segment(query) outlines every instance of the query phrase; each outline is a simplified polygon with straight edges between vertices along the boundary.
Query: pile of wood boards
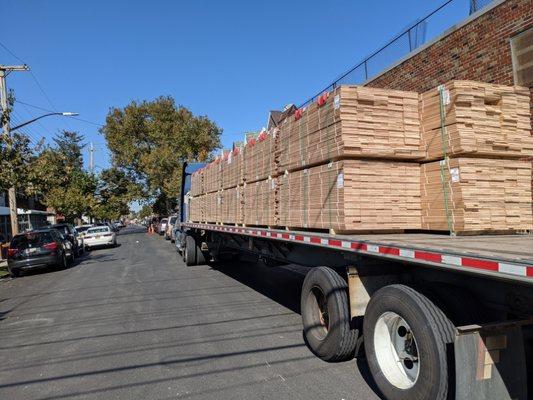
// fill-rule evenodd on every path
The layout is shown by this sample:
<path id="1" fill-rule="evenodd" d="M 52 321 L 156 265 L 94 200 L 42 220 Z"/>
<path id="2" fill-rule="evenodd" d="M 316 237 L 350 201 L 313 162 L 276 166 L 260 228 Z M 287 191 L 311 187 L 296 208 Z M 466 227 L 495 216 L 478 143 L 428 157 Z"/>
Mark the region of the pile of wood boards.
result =
<path id="1" fill-rule="evenodd" d="M 289 171 L 302 167 L 315 165 L 338 159 L 355 157 L 416 160 L 423 157 L 420 147 L 420 121 L 418 109 L 418 93 L 405 91 L 380 89 L 357 86 L 341 86 L 323 98 L 323 104 L 313 103 L 298 112 L 295 117 L 286 119 L 281 126 L 279 153 L 279 164 L 280 172 Z"/>
<path id="2" fill-rule="evenodd" d="M 422 94 L 357 86 L 341 86 L 319 97 L 317 101 L 288 115 L 278 127 L 247 138 L 245 145 L 221 154 L 215 161 L 193 175 L 191 195 L 201 199 L 189 218 L 196 221 L 322 230 L 340 233 L 370 231 L 430 230 L 459 233 L 512 232 L 533 229 L 531 162 L 522 160 L 533 155 L 528 89 L 468 81 L 452 81 Z"/>
<path id="3" fill-rule="evenodd" d="M 277 128 L 269 132 L 264 131 L 259 134 L 257 138 L 253 138 L 247 142 L 245 151 L 244 164 L 244 180 L 248 183 L 260 180 L 266 179 L 270 176 L 275 175 L 276 169 L 276 150 Z"/>
<path id="4" fill-rule="evenodd" d="M 449 157 L 465 155 L 498 158 L 520 158 L 533 155 L 533 139 L 530 122 L 530 96 L 528 88 L 498 85 L 469 81 L 452 81 L 442 86 L 443 95 L 442 104 L 445 117 L 441 120 L 441 91 L 436 88 L 420 95 L 421 137 L 426 161 L 443 158 L 444 149 Z"/>
<path id="5" fill-rule="evenodd" d="M 421 229 L 420 188 L 420 169 L 418 164 L 398 161 L 380 161 L 368 159 L 338 161 L 290 173 L 280 177 L 279 214 L 279 225 L 298 228 L 326 229 L 338 232 L 361 230 L 388 230 Z"/>
<path id="6" fill-rule="evenodd" d="M 239 186 L 227 189 L 220 191 L 219 195 L 220 197 L 221 209 L 219 222 L 226 224 L 242 224 L 244 219 L 244 191 L 242 186 Z"/>
<path id="7" fill-rule="evenodd" d="M 422 228 L 433 230 L 449 230 L 460 233 L 504 232 L 511 230 L 527 230 L 532 228 L 531 180 L 532 168 L 530 162 L 518 160 L 466 158 L 462 157 L 423 164 L 421 168 L 422 190 Z"/>
<path id="8" fill-rule="evenodd" d="M 248 183 L 244 187 L 244 223 L 248 225 L 256 225 L 273 226 L 278 225 L 276 219 L 276 198 L 277 188 L 276 179 L 271 178 L 269 179 Z"/>

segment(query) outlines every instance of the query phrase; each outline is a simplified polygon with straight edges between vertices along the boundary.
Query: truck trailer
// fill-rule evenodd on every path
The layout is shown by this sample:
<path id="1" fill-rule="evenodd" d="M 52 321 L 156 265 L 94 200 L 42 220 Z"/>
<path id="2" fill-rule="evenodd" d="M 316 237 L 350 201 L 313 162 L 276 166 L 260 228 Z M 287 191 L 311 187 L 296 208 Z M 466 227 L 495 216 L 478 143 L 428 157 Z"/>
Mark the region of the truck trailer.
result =
<path id="1" fill-rule="evenodd" d="M 430 233 L 331 234 L 323 232 L 192 222 L 188 219 L 186 199 L 191 185 L 190 173 L 199 166 L 184 164 L 182 173 L 181 220 L 176 246 L 186 265 L 191 267 L 213 261 L 236 262 L 245 254 L 252 255 L 273 268 L 290 263 L 309 268 L 301 290 L 301 312 L 304 338 L 310 350 L 318 357 L 327 362 L 337 362 L 365 356 L 372 376 L 383 397 L 388 400 L 411 399 L 528 399 L 528 387 L 533 388 L 533 238 L 530 234 L 453 236 Z"/>

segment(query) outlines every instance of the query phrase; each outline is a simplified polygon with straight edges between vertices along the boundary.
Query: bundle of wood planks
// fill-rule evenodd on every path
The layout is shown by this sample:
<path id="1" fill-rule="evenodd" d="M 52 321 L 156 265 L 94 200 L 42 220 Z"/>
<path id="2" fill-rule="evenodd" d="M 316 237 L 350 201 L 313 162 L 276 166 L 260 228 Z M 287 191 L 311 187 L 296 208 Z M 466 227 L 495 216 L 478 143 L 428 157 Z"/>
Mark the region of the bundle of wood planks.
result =
<path id="1" fill-rule="evenodd" d="M 229 153 L 227 158 L 223 164 L 223 168 L 224 172 L 222 178 L 222 188 L 225 189 L 236 187 L 237 185 L 241 185 L 244 181 L 243 167 L 244 163 L 244 152 L 243 154 L 244 147 L 237 146 Z"/>
<path id="2" fill-rule="evenodd" d="M 341 86 L 323 98 L 323 104 L 313 103 L 300 110 L 292 117 L 285 119 L 281 127 L 278 152 L 279 161 L 278 172 L 291 171 L 299 168 L 321 164 L 332 160 L 355 157 L 416 160 L 423 157 L 420 147 L 420 121 L 418 109 L 418 93 L 412 92 L 371 88 L 359 86 Z"/>
<path id="3" fill-rule="evenodd" d="M 421 225 L 420 192 L 420 170 L 418 164 L 398 161 L 382 161 L 367 159 L 338 161 L 286 174 L 279 178 L 279 225 L 296 228 L 325 229 L 337 232 L 357 231 L 419 229 Z"/>
<path id="4" fill-rule="evenodd" d="M 467 81 L 452 81 L 422 94 L 411 92 L 355 86 L 341 86 L 285 118 L 278 128 L 248 136 L 246 145 L 236 151 L 225 152 L 193 178 L 192 196 L 202 197 L 200 215 L 195 210 L 190 219 L 201 218 L 207 222 L 286 227 L 294 229 L 323 229 L 338 233 L 372 231 L 430 230 L 469 234 L 476 232 L 513 232 L 533 229 L 531 162 L 516 160 L 533 156 L 533 140 L 530 123 L 529 93 L 527 89 Z"/>
<path id="5" fill-rule="evenodd" d="M 528 88 L 516 86 L 508 86 L 469 81 L 452 81 L 420 95 L 421 137 L 426 162 L 444 157 L 444 151 L 451 157 L 467 155 L 468 156 L 499 158 L 521 158 L 533 155 L 533 139 L 530 122 L 530 97 Z M 443 108 L 444 119 L 441 119 L 441 103 Z"/>
<path id="6" fill-rule="evenodd" d="M 221 207 L 220 222 L 226 224 L 242 224 L 244 220 L 244 190 L 243 186 L 235 186 L 237 187 L 221 190 L 220 195 Z"/>
<path id="7" fill-rule="evenodd" d="M 461 157 L 422 164 L 421 169 L 422 229 L 443 230 L 466 234 L 471 233 L 518 231 L 532 229 L 533 222 L 531 196 L 531 182 L 532 170 L 531 163 L 527 161 L 502 159 L 486 159 Z"/>
<path id="8" fill-rule="evenodd" d="M 276 217 L 277 186 L 277 182 L 276 178 L 270 178 L 268 179 L 245 184 L 244 189 L 244 223 L 248 225 L 254 225 L 273 226 L 278 225 Z"/>
<path id="9" fill-rule="evenodd" d="M 276 153 L 277 129 L 273 129 L 272 131 L 263 131 L 255 138 L 250 139 L 246 145 L 244 157 L 244 179 L 247 183 L 265 179 L 276 174 Z"/>

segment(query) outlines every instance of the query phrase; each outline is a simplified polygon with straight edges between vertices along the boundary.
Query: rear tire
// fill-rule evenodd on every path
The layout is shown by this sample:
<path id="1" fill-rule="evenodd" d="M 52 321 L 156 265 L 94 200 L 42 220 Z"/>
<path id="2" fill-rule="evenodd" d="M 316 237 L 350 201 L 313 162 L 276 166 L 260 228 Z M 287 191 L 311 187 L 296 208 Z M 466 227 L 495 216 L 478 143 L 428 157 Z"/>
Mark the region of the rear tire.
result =
<path id="1" fill-rule="evenodd" d="M 358 331 L 352 328 L 349 307 L 347 285 L 344 279 L 335 271 L 327 267 L 318 267 L 312 269 L 305 278 L 302 289 L 301 300 L 301 311 L 305 340 L 315 355 L 323 360 L 331 362 L 337 362 L 352 358 L 358 336 Z"/>
<path id="2" fill-rule="evenodd" d="M 196 251 L 196 265 L 202 265 L 206 264 L 206 259 L 205 255 L 199 246 L 197 246 Z"/>
<path id="3" fill-rule="evenodd" d="M 375 381 L 385 398 L 392 400 L 419 400 L 428 399 L 447 400 L 453 375 L 454 367 L 449 356 L 449 344 L 453 343 L 455 331 L 454 325 L 442 311 L 428 298 L 415 290 L 405 285 L 395 284 L 379 289 L 371 298 L 367 306 L 363 326 L 365 350 L 370 370 Z"/>
<path id="4" fill-rule="evenodd" d="M 12 278 L 15 278 L 20 277 L 21 273 L 19 270 L 15 269 L 9 269 L 9 273 Z"/>
<path id="5" fill-rule="evenodd" d="M 184 259 L 186 266 L 192 266 L 196 265 L 197 259 L 197 248 L 196 243 L 193 237 L 187 234 L 186 239 L 186 245 L 184 251 Z"/>

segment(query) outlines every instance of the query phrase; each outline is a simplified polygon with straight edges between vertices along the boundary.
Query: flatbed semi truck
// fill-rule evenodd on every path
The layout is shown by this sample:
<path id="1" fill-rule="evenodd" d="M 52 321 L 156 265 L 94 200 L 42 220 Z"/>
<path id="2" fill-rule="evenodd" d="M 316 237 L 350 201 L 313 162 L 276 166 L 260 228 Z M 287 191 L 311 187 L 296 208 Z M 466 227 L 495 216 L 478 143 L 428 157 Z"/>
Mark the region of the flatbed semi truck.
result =
<path id="1" fill-rule="evenodd" d="M 301 312 L 304 337 L 309 348 L 318 357 L 329 362 L 343 361 L 362 354 L 363 348 L 373 378 L 383 397 L 388 400 L 411 399 L 528 399 L 533 391 L 533 236 L 529 234 L 457 236 L 425 233 L 341 235 L 315 232 L 190 222 L 187 215 L 186 193 L 189 189 L 192 166 L 183 167 L 180 234 L 176 242 L 187 266 L 203 264 L 211 260 L 236 261 L 244 254 L 251 254 L 273 267 L 289 263 L 309 267 L 301 290 Z"/>

